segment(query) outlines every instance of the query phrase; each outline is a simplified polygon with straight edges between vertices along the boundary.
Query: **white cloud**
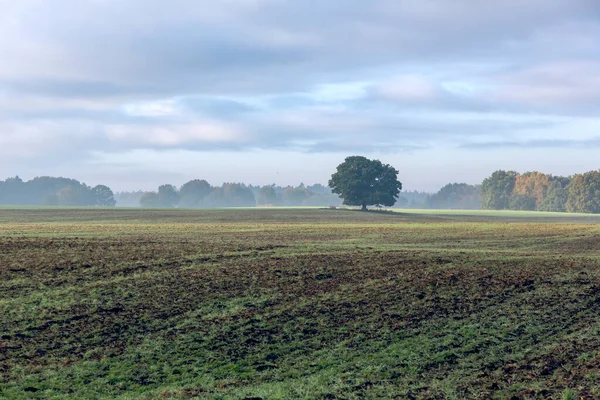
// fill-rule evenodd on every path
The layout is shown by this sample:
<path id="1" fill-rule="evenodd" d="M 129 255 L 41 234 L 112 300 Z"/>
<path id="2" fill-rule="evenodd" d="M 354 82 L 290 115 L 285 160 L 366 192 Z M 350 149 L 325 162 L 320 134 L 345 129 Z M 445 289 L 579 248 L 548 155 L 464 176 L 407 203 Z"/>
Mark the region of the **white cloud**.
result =
<path id="1" fill-rule="evenodd" d="M 374 87 L 374 94 L 390 100 L 413 101 L 433 100 L 440 95 L 440 88 L 434 84 L 428 79 L 422 76 L 414 75 L 404 75 L 379 84 Z"/>
<path id="2" fill-rule="evenodd" d="M 114 125 L 106 128 L 106 135 L 109 140 L 120 144 L 124 144 L 131 148 L 143 148 L 147 146 L 170 147 L 201 146 L 206 143 L 227 143 L 243 141 L 248 139 L 244 137 L 242 129 L 235 125 L 216 121 L 196 121 L 188 123 L 178 123 L 165 126 L 146 126 Z"/>
<path id="3" fill-rule="evenodd" d="M 318 102 L 338 102 L 351 100 L 355 100 L 363 98 L 367 95 L 367 89 L 370 83 L 368 82 L 346 82 L 342 83 L 332 83 L 316 85 L 310 93 L 309 97 Z"/>
<path id="4" fill-rule="evenodd" d="M 178 109 L 176 100 L 172 99 L 151 101 L 128 104 L 123 107 L 124 112 L 130 116 L 143 117 L 148 117 L 175 116 L 180 115 L 180 110 Z"/>

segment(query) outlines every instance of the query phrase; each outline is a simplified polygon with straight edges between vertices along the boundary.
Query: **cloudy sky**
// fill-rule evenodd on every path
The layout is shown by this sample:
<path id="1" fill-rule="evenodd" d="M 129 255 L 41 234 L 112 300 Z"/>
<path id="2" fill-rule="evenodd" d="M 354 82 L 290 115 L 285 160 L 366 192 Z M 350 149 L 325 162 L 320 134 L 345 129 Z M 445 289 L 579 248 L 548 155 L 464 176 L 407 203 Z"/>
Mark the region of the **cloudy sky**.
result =
<path id="1" fill-rule="evenodd" d="M 151 189 L 162 183 L 181 184 L 192 178 L 203 178 L 216 185 L 228 180 L 259 184 L 325 183 L 335 168 L 346 156 L 359 154 L 379 159 L 398 168 L 406 190 L 435 190 L 449 182 L 478 183 L 496 169 L 534 170 L 565 175 L 599 168 L 600 123 L 600 3 L 596 0 L 371 0 L 0 0 L 0 179 L 16 175 L 29 179 L 38 175 L 64 175 L 92 184 L 105 183 L 116 189 Z"/>

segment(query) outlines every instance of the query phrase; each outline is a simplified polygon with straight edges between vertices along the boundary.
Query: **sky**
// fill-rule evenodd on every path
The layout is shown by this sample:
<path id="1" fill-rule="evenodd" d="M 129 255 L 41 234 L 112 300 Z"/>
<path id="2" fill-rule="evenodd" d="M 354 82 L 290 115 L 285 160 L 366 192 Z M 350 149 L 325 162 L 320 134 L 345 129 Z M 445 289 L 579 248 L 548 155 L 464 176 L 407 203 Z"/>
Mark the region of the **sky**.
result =
<path id="1" fill-rule="evenodd" d="M 179 185 L 193 178 L 205 179 L 215 186 L 225 182 L 272 184 L 326 183 L 337 165 L 350 155 L 363 155 L 395 166 L 406 190 L 435 191 L 449 182 L 479 183 L 497 168 L 567 175 L 599 168 L 600 123 L 600 3 L 596 0 L 370 0 L 0 0 L 0 179 L 17 175 L 25 179 L 46 175 L 76 178 L 90 185 L 107 184 L 114 190 L 151 190 L 164 183 Z"/>

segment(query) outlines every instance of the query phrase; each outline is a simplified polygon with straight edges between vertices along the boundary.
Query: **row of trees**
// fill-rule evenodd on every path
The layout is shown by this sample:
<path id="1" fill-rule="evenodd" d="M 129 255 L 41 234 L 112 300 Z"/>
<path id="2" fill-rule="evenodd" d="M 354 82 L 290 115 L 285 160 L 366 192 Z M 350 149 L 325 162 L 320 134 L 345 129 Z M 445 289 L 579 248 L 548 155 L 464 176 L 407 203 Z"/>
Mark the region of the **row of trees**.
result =
<path id="1" fill-rule="evenodd" d="M 207 181 L 197 179 L 189 181 L 179 188 L 169 184 L 162 185 L 154 192 L 123 192 L 115 194 L 105 184 L 92 187 L 73 179 L 49 177 L 37 177 L 27 182 L 16 176 L 0 182 L 0 204 L 84 206 L 129 206 L 199 208 L 223 207 L 284 206 L 338 206 L 342 204 L 357 205 L 365 209 L 368 205 L 416 208 L 462 209 L 529 210 L 564 212 L 600 213 L 600 171 L 592 171 L 568 177 L 550 175 L 535 171 L 520 174 L 514 171 L 497 170 L 480 185 L 470 185 L 463 183 L 448 184 L 434 194 L 413 191 L 400 194 L 402 185 L 397 178 L 398 171 L 376 160 L 369 160 L 357 155 L 346 159 L 332 176 L 328 187 L 318 184 L 281 187 L 274 185 L 260 186 L 246 185 L 239 183 L 225 183 L 220 186 L 212 186 Z"/>
<path id="2" fill-rule="evenodd" d="M 587 172 L 568 177 L 550 175 L 535 171 L 520 174 L 514 171 L 499 170 L 495 172 L 479 186 L 463 184 L 449 184 L 427 199 L 426 204 L 432 208 L 472 208 L 550 211 L 559 212 L 600 213 L 600 170 Z M 365 211 L 369 205 L 382 206 L 392 206 L 398 201 L 402 185 L 397 176 L 399 171 L 389 165 L 383 164 L 378 160 L 370 160 L 361 156 L 351 156 L 339 165 L 329 181 L 332 192 L 340 195 L 346 205 L 359 206 Z"/>
<path id="3" fill-rule="evenodd" d="M 212 186 L 205 180 L 196 179 L 188 182 L 178 188 L 170 184 L 165 184 L 158 187 L 157 191 L 149 192 L 125 192 L 117 193 L 116 197 L 119 205 L 128 206 L 156 207 L 165 208 L 173 207 L 188 208 L 275 206 L 320 206 L 341 205 L 342 201 L 338 196 L 332 194 L 331 189 L 319 184 L 308 186 L 301 184 L 296 187 L 289 186 L 285 187 L 273 185 L 260 186 L 246 185 L 239 183 L 225 183 L 220 186 Z"/>
<path id="4" fill-rule="evenodd" d="M 193 180 L 186 183 L 178 190 L 174 185 L 166 184 L 159 186 L 157 192 L 147 192 L 142 195 L 140 199 L 140 206 L 145 207 L 162 207 L 167 208 L 171 207 L 194 208 L 227 207 L 252 207 L 256 205 L 256 201 L 253 194 L 245 185 L 234 183 L 226 183 L 219 187 L 213 187 L 204 180 Z"/>
<path id="5" fill-rule="evenodd" d="M 370 160 L 361 156 L 346 157 L 344 162 L 338 166 L 336 171 L 330 179 L 329 184 L 333 192 L 340 195 L 345 205 L 360 206 L 362 210 L 366 210 L 368 206 L 385 206 L 433 208 L 450 209 L 480 209 L 480 187 L 463 183 L 457 183 L 449 184 L 433 195 L 424 194 L 419 192 L 409 192 L 403 197 L 399 196 L 403 185 L 398 179 L 398 171 L 390 165 L 382 163 L 378 160 Z"/>
<path id="6" fill-rule="evenodd" d="M 73 179 L 49 177 L 37 177 L 28 181 L 23 181 L 19 176 L 0 181 L 0 204 L 12 205 L 81 206 L 99 206 L 114 207 L 116 204 L 112 190 L 108 187 L 104 185 L 99 185 L 92 187 Z"/>
<path id="7" fill-rule="evenodd" d="M 424 208 L 437 209 L 481 209 L 480 189 L 480 185 L 471 185 L 464 183 L 453 183 L 445 186 L 436 193 L 427 197 Z"/>
<path id="8" fill-rule="evenodd" d="M 550 175 L 535 171 L 520 174 L 514 171 L 498 170 L 482 182 L 481 190 L 482 208 L 500 210 L 506 209 L 515 210 L 530 210 L 563 212 L 600 213 L 600 171 L 592 171 L 568 177 Z"/>
<path id="9" fill-rule="evenodd" d="M 226 183 L 221 186 L 214 187 L 204 180 L 191 180 L 178 189 L 171 185 L 161 185 L 156 192 L 137 191 L 113 193 L 109 187 L 102 185 L 91 187 L 74 179 L 44 176 L 25 181 L 18 177 L 10 178 L 0 182 L 0 204 L 62 206 L 82 206 L 171 207 L 197 208 L 201 207 L 262 206 L 340 206 L 343 200 L 328 187 L 320 184 L 291 186 L 268 185 L 264 186 L 248 185 L 237 183 Z M 470 192 L 463 187 L 477 188 L 464 184 L 452 184 L 445 187 L 436 194 L 416 191 L 403 192 L 395 203 L 395 207 L 412 208 L 474 208 Z"/>

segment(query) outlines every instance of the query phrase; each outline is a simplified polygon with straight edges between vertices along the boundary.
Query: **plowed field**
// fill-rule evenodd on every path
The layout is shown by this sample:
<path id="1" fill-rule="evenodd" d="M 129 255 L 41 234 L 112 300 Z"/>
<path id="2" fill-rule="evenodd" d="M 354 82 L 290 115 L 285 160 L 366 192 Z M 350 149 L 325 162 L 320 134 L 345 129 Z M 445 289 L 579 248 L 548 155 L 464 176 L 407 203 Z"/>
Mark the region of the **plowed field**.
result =
<path id="1" fill-rule="evenodd" d="M 18 209 L 0 211 L 0 399 L 84 399 L 107 398 L 138 399 L 357 399 L 367 398 L 432 399 L 594 399 L 600 397 L 600 218 L 483 215 L 375 213 L 335 210 L 116 210 Z"/>

